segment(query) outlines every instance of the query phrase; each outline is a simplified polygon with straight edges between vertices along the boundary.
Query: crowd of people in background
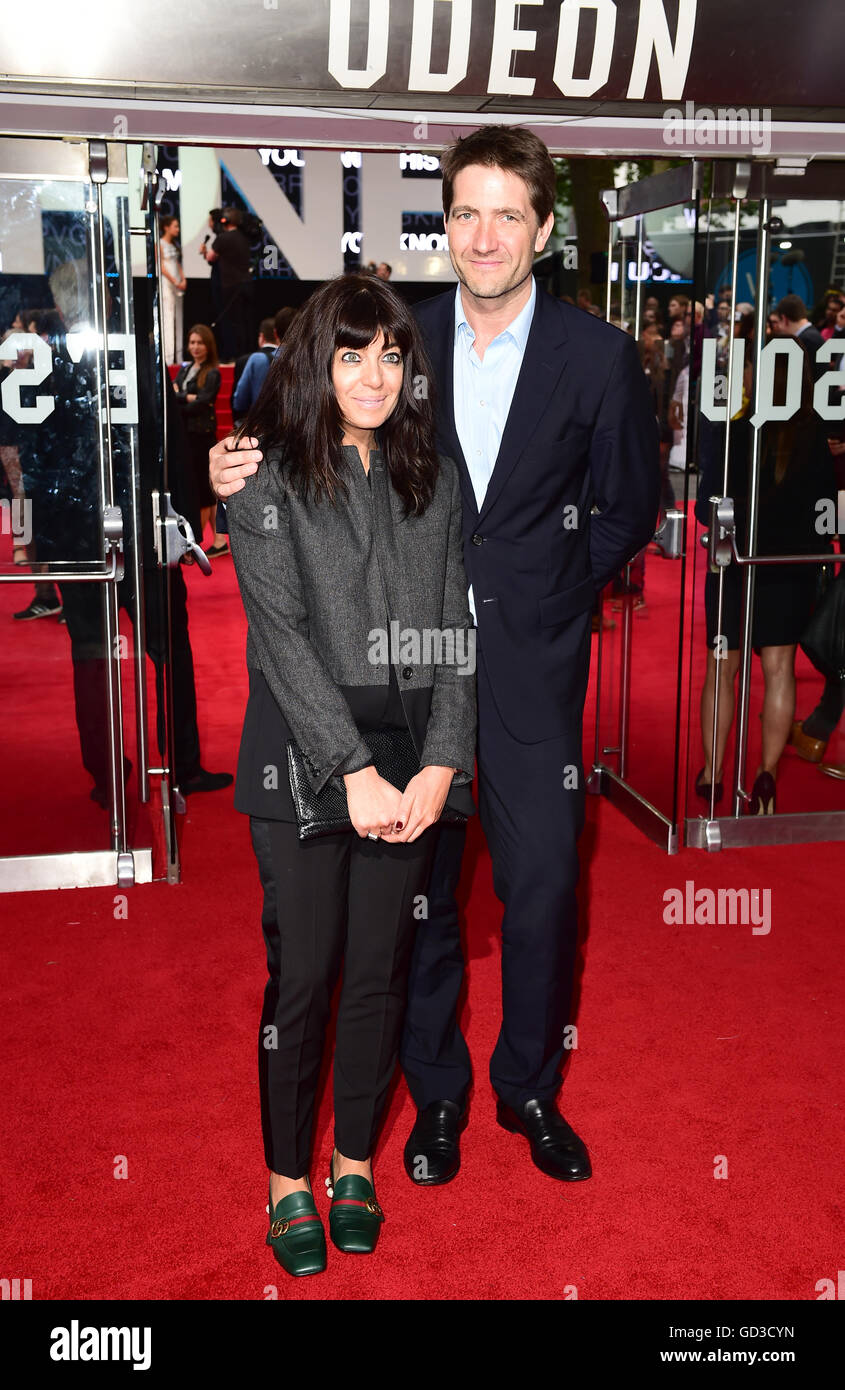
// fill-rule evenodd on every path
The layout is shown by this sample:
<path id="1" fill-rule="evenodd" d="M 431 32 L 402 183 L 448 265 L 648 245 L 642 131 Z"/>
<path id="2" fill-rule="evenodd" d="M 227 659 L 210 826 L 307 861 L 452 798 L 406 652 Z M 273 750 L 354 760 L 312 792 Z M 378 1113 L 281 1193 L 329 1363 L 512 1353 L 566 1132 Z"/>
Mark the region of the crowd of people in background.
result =
<path id="1" fill-rule="evenodd" d="M 182 471 L 185 494 L 193 497 L 196 538 L 213 560 L 230 554 L 224 513 L 208 483 L 208 451 L 220 434 L 221 363 L 234 366 L 229 404 L 235 429 L 251 410 L 297 310 L 289 305 L 261 321 L 254 336 L 250 242 L 239 209 L 213 209 L 200 253 L 210 266 L 213 324 L 195 323 L 184 338 L 183 309 L 187 281 L 180 246 L 178 217 L 165 215 L 160 222 L 160 281 L 164 355 L 181 424 L 182 448 L 170 467 Z M 715 375 L 726 379 L 731 344 L 743 343 L 733 368 L 742 372 L 741 406 L 732 416 L 728 490 L 737 505 L 738 535 L 745 534 L 756 311 L 751 303 L 732 304 L 731 285 L 723 282 L 702 304 L 679 291 L 643 296 L 638 324 L 611 315 L 611 322 L 635 336 L 660 430 L 662 483 L 660 522 L 678 504 L 672 478 L 690 472 L 697 517 L 704 527 L 709 523 L 708 497 L 723 494 L 724 429 L 696 410 L 704 339 L 715 338 Z M 811 311 L 795 294 L 786 295 L 766 317 L 766 336 L 792 336 L 808 356 L 801 406 L 794 420 L 764 426 L 758 543 L 761 553 L 803 553 L 822 549 L 809 509 L 818 498 L 845 487 L 845 429 L 824 424 L 812 410 L 812 386 L 820 372 L 839 362 L 816 364 L 816 352 L 826 341 L 845 338 L 845 293 L 832 286 Z M 772 565 L 757 570 L 752 644 L 760 656 L 765 686 L 762 713 L 762 753 L 749 809 L 760 814 L 774 811 L 777 764 L 788 740 L 803 757 L 835 776 L 845 772 L 823 763 L 827 745 L 843 711 L 843 682 L 830 675 L 819 707 L 803 720 L 795 720 L 795 655 L 817 600 L 819 566 Z M 719 575 L 708 574 L 704 590 L 709 663 L 699 706 L 704 763 L 694 785 L 702 800 L 722 800 L 724 756 L 733 720 L 740 644 L 742 572 L 734 563 L 725 573 L 720 634 L 716 633 Z M 36 541 L 15 548 L 14 563 L 28 566 L 35 580 L 31 601 L 14 615 L 19 622 L 53 615 L 62 621 L 63 599 L 52 580 L 42 580 Z M 626 594 L 632 595 L 634 613 L 647 617 L 645 594 L 646 547 L 615 582 L 610 607 L 619 610 Z M 58 309 L 21 310 L 5 333 L 29 331 L 49 342 L 63 329 Z M 5 416 L 0 456 L 10 497 L 24 497 L 13 423 Z M 606 316 L 584 287 L 575 298 L 560 296 L 587 314 Z M 356 270 L 389 281 L 393 267 L 373 261 Z M 712 732 L 716 681 L 721 682 L 714 768 Z M 28 364 L 19 352 L 14 362 L 0 362 L 2 372 Z M 724 660 L 713 652 L 718 635 L 728 642 Z M 696 420 L 697 440 L 688 438 L 689 421 Z"/>
<path id="2" fill-rule="evenodd" d="M 675 290 L 664 306 L 655 294 L 643 298 L 639 324 L 612 317 L 615 325 L 637 336 L 641 365 L 648 378 L 661 439 L 662 513 L 677 506 L 671 475 L 689 472 L 696 517 L 704 528 L 710 524 L 709 497 L 733 497 L 740 545 L 747 535 L 749 463 L 752 431 L 755 310 L 751 302 L 732 303 L 732 285 L 724 283 L 702 303 Z M 832 539 L 817 528 L 819 499 L 834 498 L 845 488 L 845 426 L 821 420 L 813 406 L 813 385 L 822 373 L 841 364 L 841 356 L 818 363 L 815 356 L 824 342 L 841 339 L 845 355 L 845 294 L 832 286 L 812 310 L 795 294 L 786 294 L 767 316 L 765 337 L 791 337 L 806 354 L 800 406 L 790 421 L 770 421 L 762 427 L 757 544 L 758 554 L 799 555 L 830 551 Z M 826 683 L 818 705 L 805 719 L 796 719 L 796 654 L 824 593 L 832 591 L 830 576 L 817 564 L 782 563 L 757 567 L 751 643 L 760 660 L 764 686 L 761 719 L 761 751 L 746 809 L 756 816 L 775 813 L 778 764 L 787 744 L 827 775 L 845 779 L 845 767 L 824 762 L 827 746 L 845 707 L 845 685 L 838 671 L 820 667 Z M 703 764 L 695 780 L 695 791 L 705 803 L 719 804 L 724 798 L 724 760 L 734 719 L 741 646 L 743 571 L 733 563 L 720 574 L 707 573 L 704 592 L 707 668 L 699 706 Z M 725 428 L 696 411 L 704 339 L 715 339 L 715 376 L 726 382 L 733 343 L 734 372 L 741 372 L 740 406 L 731 416 L 727 490 L 724 485 Z M 633 612 L 646 617 L 645 572 L 647 546 L 613 585 L 612 609 L 620 610 L 624 594 L 633 594 Z M 584 288 L 572 302 L 584 312 L 605 316 Z M 779 400 L 785 388 L 785 364 L 782 358 L 775 373 Z M 688 421 L 698 421 L 696 448 L 686 434 Z M 713 727 L 717 680 L 719 693 L 714 762 Z"/>

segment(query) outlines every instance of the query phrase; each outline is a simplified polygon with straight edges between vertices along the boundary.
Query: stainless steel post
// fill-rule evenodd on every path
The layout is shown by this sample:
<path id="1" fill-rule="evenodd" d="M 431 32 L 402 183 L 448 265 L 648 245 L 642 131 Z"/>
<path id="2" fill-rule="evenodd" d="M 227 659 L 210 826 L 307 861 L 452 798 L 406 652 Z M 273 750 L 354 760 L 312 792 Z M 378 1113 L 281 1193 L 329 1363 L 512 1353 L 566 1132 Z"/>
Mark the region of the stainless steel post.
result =
<path id="1" fill-rule="evenodd" d="M 731 409 L 734 369 L 734 347 L 733 330 L 737 288 L 741 211 L 741 207 L 745 189 L 738 178 L 741 165 L 737 165 L 737 179 L 734 186 L 734 222 L 733 235 L 730 331 L 727 358 L 727 367 L 722 496 L 727 496 L 729 488 L 729 465 L 731 434 Z M 716 787 L 719 771 L 717 751 L 720 698 L 720 672 L 719 661 L 722 657 L 722 636 L 721 627 L 724 598 L 725 570 L 720 568 L 718 580 L 718 592 L 717 645 L 714 654 L 714 680 L 713 713 L 711 737 L 711 783 L 709 817 L 711 821 L 715 819 L 715 805 Z M 691 333 L 691 349 L 694 341 L 695 327 L 695 303 L 693 302 Z"/>
<path id="2" fill-rule="evenodd" d="M 733 790 L 734 816 L 739 816 L 748 795 L 745 791 L 750 683 L 756 566 L 752 564 L 745 567 L 743 612 L 737 708 L 735 773 Z M 768 304 L 768 284 L 771 241 L 769 223 L 771 215 L 771 200 L 765 196 L 759 203 L 754 359 L 754 416 L 759 413 L 761 386 L 761 358 L 764 346 Z M 753 428 L 748 499 L 749 529 L 747 551 L 750 557 L 756 556 L 758 536 L 759 479 L 762 436 L 761 428 Z"/>

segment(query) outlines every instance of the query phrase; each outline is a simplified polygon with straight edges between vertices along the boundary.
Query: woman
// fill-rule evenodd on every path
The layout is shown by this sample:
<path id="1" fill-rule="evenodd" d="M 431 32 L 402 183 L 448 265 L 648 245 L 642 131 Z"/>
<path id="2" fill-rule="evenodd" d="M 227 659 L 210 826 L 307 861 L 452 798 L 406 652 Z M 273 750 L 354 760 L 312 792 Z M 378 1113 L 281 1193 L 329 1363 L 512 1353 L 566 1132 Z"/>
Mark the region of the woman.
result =
<path id="1" fill-rule="evenodd" d="M 414 321 L 401 299 L 379 278 L 350 274 L 320 287 L 293 323 L 242 432 L 259 440 L 268 465 L 226 504 L 232 550 L 249 627 L 247 649 L 250 689 L 239 760 L 235 807 L 251 816 L 252 841 L 277 920 L 263 920 L 269 973 L 260 1033 L 259 1071 L 265 1153 L 270 1175 L 270 1246 L 287 1272 L 304 1275 L 325 1269 L 327 1247 L 309 1181 L 314 1100 L 335 981 L 343 965 L 335 1060 L 335 1147 L 329 1177 L 331 1239 L 341 1251 L 371 1252 L 384 1217 L 374 1196 L 372 1152 L 397 1054 L 413 935 L 426 888 L 437 822 L 445 806 L 468 815 L 474 758 L 475 698 L 473 672 L 427 653 L 426 633 L 451 634 L 451 651 L 465 651 L 473 636 L 461 555 L 460 489 L 455 465 L 435 453 L 431 402 L 414 388 L 431 377 Z M 300 841 L 289 783 L 286 750 L 291 739 L 303 753 L 312 791 L 345 790 L 352 830 Z M 376 772 L 365 732 L 409 729 L 421 766 L 403 794 Z"/>
<path id="2" fill-rule="evenodd" d="M 174 383 L 177 402 L 184 413 L 189 468 L 193 477 L 201 511 L 201 534 L 197 539 L 201 545 L 207 523 L 211 528 L 215 538 L 206 553 L 213 558 L 228 552 L 225 537 L 216 535 L 215 520 L 217 502 L 208 479 L 208 452 L 217 439 L 215 402 L 221 383 L 216 342 L 211 328 L 199 323 L 190 330 L 188 348 L 191 361 L 181 366 Z"/>
<path id="3" fill-rule="evenodd" d="M 182 266 L 178 244 L 180 225 L 176 216 L 165 216 L 160 221 L 160 255 L 162 310 L 165 361 L 167 365 L 177 364 L 181 358 L 183 331 L 183 298 L 187 285 Z"/>
<path id="4" fill-rule="evenodd" d="M 830 549 L 827 539 L 816 530 L 818 499 L 835 495 L 835 480 L 825 436 L 825 424 L 813 410 L 813 377 L 810 357 L 804 354 L 800 405 L 790 419 L 763 424 L 760 451 L 757 555 L 810 554 Z M 795 654 L 814 606 L 819 566 L 792 563 L 756 566 L 751 646 L 760 657 L 764 681 L 761 752 L 747 806 L 749 815 L 775 814 L 778 763 L 793 727 L 796 693 Z M 723 607 L 719 624 L 719 574 L 706 574 L 705 595 L 708 661 L 700 708 L 704 764 L 695 782 L 696 793 L 709 803 L 713 776 L 713 716 L 717 667 L 720 689 L 715 759 L 715 804 L 723 797 L 723 760 L 734 715 L 736 677 L 739 669 L 743 603 L 743 574 L 740 566 L 732 562 L 724 571 Z M 743 546 L 747 537 L 749 460 L 752 440 L 753 386 L 753 312 L 744 312 L 734 332 L 745 343 L 742 406 L 732 419 L 728 466 L 728 494 L 735 500 L 737 537 Z M 695 515 L 704 526 L 709 523 L 708 497 L 722 494 L 723 479 L 715 465 L 701 476 Z M 783 400 L 786 393 L 786 364 L 780 356 L 774 371 L 774 399 Z"/>

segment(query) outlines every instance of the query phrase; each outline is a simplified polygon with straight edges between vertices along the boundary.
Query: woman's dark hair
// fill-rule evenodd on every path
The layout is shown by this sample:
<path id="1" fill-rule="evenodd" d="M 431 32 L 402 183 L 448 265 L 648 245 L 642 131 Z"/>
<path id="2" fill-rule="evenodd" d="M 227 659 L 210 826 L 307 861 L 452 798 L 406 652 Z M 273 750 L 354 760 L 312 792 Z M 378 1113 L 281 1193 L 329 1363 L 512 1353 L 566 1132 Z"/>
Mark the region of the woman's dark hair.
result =
<path id="1" fill-rule="evenodd" d="M 164 233 L 173 222 L 178 221 L 178 217 L 175 215 L 165 215 L 160 217 L 159 222 L 159 229 L 160 233 Z"/>
<path id="2" fill-rule="evenodd" d="M 276 445 L 283 448 L 291 486 L 301 495 L 319 501 L 324 495 L 332 504 L 345 488 L 342 446 L 343 425 L 331 374 L 337 348 L 362 349 L 378 338 L 399 348 L 403 361 L 403 383 L 394 411 L 375 433 L 394 487 L 409 514 L 421 515 L 432 499 L 438 471 L 433 422 L 433 377 L 417 325 L 404 301 L 385 281 L 361 274 L 340 276 L 327 282 L 310 297 L 288 328 L 283 349 L 274 359 L 258 397 L 238 434 L 257 437 L 264 451 Z"/>
<path id="3" fill-rule="evenodd" d="M 541 226 L 553 210 L 556 196 L 556 171 L 548 149 L 536 134 L 527 128 L 501 125 L 492 125 L 479 128 L 466 137 L 460 138 L 441 154 L 442 192 L 444 214 L 448 222 L 454 195 L 454 180 L 461 170 L 471 165 L 494 167 L 519 176 L 527 186 L 532 207 Z"/>
<path id="4" fill-rule="evenodd" d="M 202 388 L 209 370 L 219 366 L 218 350 L 215 337 L 211 328 L 203 324 L 194 324 L 188 334 L 188 342 L 192 335 L 196 334 L 202 340 L 206 347 L 206 357 L 199 369 L 196 380 L 197 387 Z"/>

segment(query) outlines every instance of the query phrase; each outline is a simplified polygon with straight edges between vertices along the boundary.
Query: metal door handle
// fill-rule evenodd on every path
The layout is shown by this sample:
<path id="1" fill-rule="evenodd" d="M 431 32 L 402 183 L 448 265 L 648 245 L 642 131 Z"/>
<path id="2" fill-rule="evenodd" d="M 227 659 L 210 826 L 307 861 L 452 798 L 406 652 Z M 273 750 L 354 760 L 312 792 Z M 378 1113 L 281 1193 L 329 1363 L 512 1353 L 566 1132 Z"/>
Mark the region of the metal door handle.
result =
<path id="1" fill-rule="evenodd" d="M 152 499 L 155 547 L 159 565 L 163 568 L 176 568 L 184 555 L 192 554 L 203 573 L 208 576 L 213 572 L 211 562 L 196 540 L 191 526 L 187 519 L 175 510 L 169 493 L 160 494 L 157 490 L 152 490 Z"/>

